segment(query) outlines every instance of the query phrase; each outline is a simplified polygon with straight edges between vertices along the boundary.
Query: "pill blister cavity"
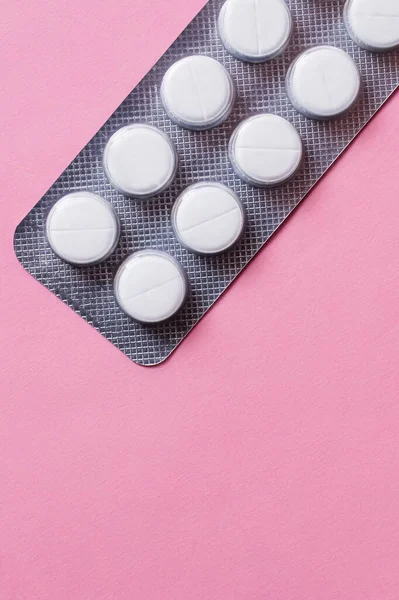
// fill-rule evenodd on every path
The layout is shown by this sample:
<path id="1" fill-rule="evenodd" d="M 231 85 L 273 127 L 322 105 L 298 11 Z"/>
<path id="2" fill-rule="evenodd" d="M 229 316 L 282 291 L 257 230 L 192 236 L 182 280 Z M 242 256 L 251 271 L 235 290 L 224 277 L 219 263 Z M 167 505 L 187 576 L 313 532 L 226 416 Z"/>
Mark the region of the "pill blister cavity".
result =
<path id="1" fill-rule="evenodd" d="M 221 10 L 218 23 L 220 38 L 228 52 L 240 60 L 256 63 L 264 62 L 273 59 L 284 51 L 290 40 L 292 32 L 292 21 L 291 14 L 284 0 L 227 0 Z"/>
<path id="2" fill-rule="evenodd" d="M 233 190 L 222 184 L 211 182 L 203 182 L 189 187 L 179 197 L 174 205 L 172 212 L 172 225 L 178 239 L 186 248 L 196 253 L 206 255 L 215 255 L 226 251 L 236 244 L 243 232 L 246 220 L 244 207 Z"/>
<path id="3" fill-rule="evenodd" d="M 235 102 L 235 86 L 228 72 L 223 65 L 216 60 L 206 56 L 196 55 L 187 57 L 175 63 L 167 72 L 164 77 L 161 88 L 161 96 L 164 107 L 171 120 L 182 127 L 195 130 L 205 130 L 220 125 L 230 114 Z"/>
<path id="4" fill-rule="evenodd" d="M 122 128 L 115 132 L 106 145 L 103 162 L 105 172 L 112 186 L 125 195 L 137 198 L 147 198 L 155 195 L 165 190 L 173 182 L 178 166 L 178 159 L 176 150 L 171 140 L 164 132 L 157 128 L 146 124 L 134 124 Z"/>
<path id="5" fill-rule="evenodd" d="M 298 111 L 308 117 L 316 119 L 327 120 L 340 116 L 350 109 L 358 99 L 361 86 L 360 74 L 356 65 L 351 57 L 341 49 L 330 46 L 319 46 L 307 50 L 298 56 L 289 69 L 287 76 L 287 92 L 291 102 Z"/>
<path id="6" fill-rule="evenodd" d="M 237 175 L 244 181 L 257 187 L 267 187 L 279 185 L 290 179 L 297 171 L 301 164 L 303 153 L 303 147 L 301 137 L 293 125 L 285 119 L 277 115 L 271 114 L 261 114 L 249 118 L 240 124 L 231 138 L 229 149 L 230 160 Z"/>
<path id="7" fill-rule="evenodd" d="M 46 227 L 46 234 L 48 242 L 53 251 L 64 261 L 79 266 L 85 266 L 95 264 L 103 261 L 109 257 L 115 249 L 119 240 L 120 230 L 119 219 L 108 201 L 97 195 L 90 192 L 83 191 L 69 194 L 60 199 L 52 208 L 47 218 Z"/>
<path id="8" fill-rule="evenodd" d="M 130 255 L 120 267 L 116 275 L 114 283 L 114 294 L 119 305 L 126 314 L 133 319 L 142 323 L 149 324 L 160 323 L 174 316 L 181 308 L 185 301 L 188 291 L 188 285 L 186 276 L 182 268 L 176 260 L 167 253 L 157 250 L 143 250 Z"/>
<path id="9" fill-rule="evenodd" d="M 393 49 L 399 47 L 399 0 L 347 0 L 344 9 L 344 19 L 349 34 L 354 41 L 360 46 L 367 50 L 376 51 L 388 51 Z"/>

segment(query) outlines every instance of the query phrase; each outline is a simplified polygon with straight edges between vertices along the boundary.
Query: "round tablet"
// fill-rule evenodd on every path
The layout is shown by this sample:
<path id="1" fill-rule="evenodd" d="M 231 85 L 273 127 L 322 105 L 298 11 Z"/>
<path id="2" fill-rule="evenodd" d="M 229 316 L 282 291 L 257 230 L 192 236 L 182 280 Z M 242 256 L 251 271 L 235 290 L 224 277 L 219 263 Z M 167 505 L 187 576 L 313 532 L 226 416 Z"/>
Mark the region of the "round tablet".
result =
<path id="1" fill-rule="evenodd" d="M 359 96 L 361 85 L 360 75 L 356 65 L 350 56 L 339 48 L 328 46 L 310 48 L 298 56 L 289 69 L 287 76 L 287 92 L 291 102 L 298 111 L 306 116 L 316 119 L 331 119 L 339 116 L 351 108 Z"/>
<path id="2" fill-rule="evenodd" d="M 351 37 L 358 45 L 367 50 L 382 51 L 388 51 L 399 47 L 399 4 L 398 0 L 347 0 L 344 9 L 344 19 L 348 32 Z"/>
<path id="3" fill-rule="evenodd" d="M 198 254 L 211 255 L 222 253 L 232 247 L 242 235 L 246 221 L 244 208 L 237 196 L 232 190 L 222 184 L 210 182 L 205 182 L 192 185 L 183 192 L 177 200 L 172 210 L 172 225 L 176 236 L 185 247 Z"/>
<path id="4" fill-rule="evenodd" d="M 177 261 L 168 254 L 157 250 L 145 250 L 134 253 L 126 259 L 117 272 L 114 283 L 114 291 L 117 302 L 126 314 L 137 321 L 148 324 L 161 322 L 168 319 L 177 313 L 182 306 L 186 298 L 188 290 L 187 278 L 182 268 Z"/>
<path id="5" fill-rule="evenodd" d="M 202 130 L 214 127 L 222 123 L 229 115 L 234 105 L 235 99 L 235 86 L 229 74 L 222 64 L 212 58 L 200 55 L 186 57 L 175 63 L 165 74 L 161 88 L 161 97 L 165 110 L 172 121 L 185 128 L 196 130 Z"/>
<path id="6" fill-rule="evenodd" d="M 265 62 L 281 54 L 288 45 L 292 32 L 292 21 L 291 14 L 284 0 L 227 0 L 223 6 L 219 18 L 219 31 L 221 39 L 228 52 L 240 60 L 256 63 Z"/>
<path id="7" fill-rule="evenodd" d="M 69 263 L 80 266 L 96 264 L 108 258 L 114 251 L 119 240 L 120 230 L 120 221 L 109 203 L 98 195 L 84 191 L 72 193 L 60 199 L 53 207 L 48 216 L 46 224 L 46 233 L 47 239 L 52 249 L 60 258 Z"/>
<path id="8" fill-rule="evenodd" d="M 177 152 L 170 138 L 162 131 L 155 127 L 145 124 L 134 124 L 119 129 L 110 139 L 104 151 L 104 168 L 107 176 L 112 186 L 125 195 L 138 198 L 148 198 L 165 190 L 172 182 L 176 175 L 178 164 Z"/>
<path id="9" fill-rule="evenodd" d="M 283 183 L 292 177 L 300 166 L 303 154 L 303 148 L 301 138 L 294 126 L 282 117 L 271 114 L 261 114 L 249 118 L 240 124 L 231 138 L 229 149 L 230 160 L 237 175 L 246 182 L 258 187 L 266 187 L 278 185 Z"/>

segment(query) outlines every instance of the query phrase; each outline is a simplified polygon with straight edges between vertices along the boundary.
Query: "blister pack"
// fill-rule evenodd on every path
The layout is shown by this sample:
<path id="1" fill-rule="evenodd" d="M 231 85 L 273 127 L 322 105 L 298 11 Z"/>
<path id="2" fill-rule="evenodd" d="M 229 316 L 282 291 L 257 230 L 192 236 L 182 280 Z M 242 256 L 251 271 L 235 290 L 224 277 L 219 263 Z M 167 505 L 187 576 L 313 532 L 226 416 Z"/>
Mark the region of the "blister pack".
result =
<path id="1" fill-rule="evenodd" d="M 135 362 L 149 367 L 165 360 L 223 293 L 399 85 L 399 2 L 393 0 L 211 0 L 18 226 L 14 242 L 16 254 L 25 269 Z"/>

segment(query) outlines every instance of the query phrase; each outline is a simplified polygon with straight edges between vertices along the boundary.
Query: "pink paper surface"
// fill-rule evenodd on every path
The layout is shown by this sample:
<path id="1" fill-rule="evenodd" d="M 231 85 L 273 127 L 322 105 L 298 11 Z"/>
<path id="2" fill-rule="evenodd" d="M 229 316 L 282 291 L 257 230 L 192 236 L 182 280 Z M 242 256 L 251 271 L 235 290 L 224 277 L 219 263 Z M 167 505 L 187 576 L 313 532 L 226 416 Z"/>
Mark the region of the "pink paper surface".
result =
<path id="1" fill-rule="evenodd" d="M 12 251 L 13 231 L 18 223 L 202 5 L 205 0 L 15 1 L 2 3 L 0 27 L 1 104 L 0 303 L 1 312 L 0 409 L 0 600 L 399 600 L 399 318 L 399 195 L 399 94 L 390 101 L 249 268 L 170 359 L 159 368 L 146 370 L 135 365 L 21 269 Z"/>

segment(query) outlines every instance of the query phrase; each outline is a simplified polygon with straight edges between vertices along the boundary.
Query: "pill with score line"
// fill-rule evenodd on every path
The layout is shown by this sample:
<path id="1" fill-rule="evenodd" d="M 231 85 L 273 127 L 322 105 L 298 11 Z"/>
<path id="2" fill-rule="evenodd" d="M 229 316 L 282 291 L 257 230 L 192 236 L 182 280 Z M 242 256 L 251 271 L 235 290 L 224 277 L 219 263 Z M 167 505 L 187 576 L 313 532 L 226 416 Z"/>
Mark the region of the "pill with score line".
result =
<path id="1" fill-rule="evenodd" d="M 235 192 L 226 186 L 215 182 L 201 182 L 188 187 L 175 202 L 172 211 L 172 225 L 176 236 L 184 247 L 195 253 L 205 255 L 215 255 L 226 251 L 236 244 L 244 230 L 246 222 L 246 215 L 244 207 Z"/>
<path id="2" fill-rule="evenodd" d="M 121 264 L 114 281 L 114 293 L 119 306 L 128 316 L 137 321 L 146 324 L 153 324 L 162 322 L 174 316 L 182 308 L 188 293 L 188 280 L 182 267 L 172 256 L 163 251 L 147 249 L 132 254 Z"/>
<path id="3" fill-rule="evenodd" d="M 165 111 L 173 122 L 184 128 L 195 130 L 203 130 L 218 126 L 228 118 L 234 105 L 236 94 L 235 86 L 229 73 L 221 63 L 211 57 L 200 55 L 186 57 L 177 62 L 169 68 L 164 77 L 161 88 L 161 98 Z"/>
<path id="4" fill-rule="evenodd" d="M 289 68 L 286 79 L 287 94 L 291 102 L 298 112 L 307 117 L 320 120 L 329 120 L 340 116 L 347 112 L 357 101 L 361 90 L 361 80 L 359 71 L 354 61 L 349 54 L 339 48 L 331 46 L 318 46 L 306 50 L 296 58 Z"/>
<path id="5" fill-rule="evenodd" d="M 178 167 L 178 156 L 174 144 L 166 133 L 156 127 L 146 124 L 138 123 L 123 127 L 115 132 L 106 145 L 103 160 L 104 170 L 112 186 L 126 196 L 145 199 L 160 193 L 169 187 L 175 178 Z"/>
<path id="6" fill-rule="evenodd" d="M 54 253 L 66 262 L 79 266 L 85 266 L 95 264 L 106 260 L 114 251 L 118 243 L 120 234 L 120 222 L 118 217 L 109 202 L 97 194 L 86 191 L 79 191 L 67 195 L 60 199 L 52 208 L 47 218 L 46 225 L 46 235 L 48 242 Z"/>
<path id="7" fill-rule="evenodd" d="M 284 0 L 227 0 L 223 6 L 220 13 L 218 23 L 220 38 L 228 52 L 240 60 L 253 63 L 265 62 L 278 56 L 285 50 L 291 38 L 292 30 L 292 20 L 290 11 Z"/>
<path id="8" fill-rule="evenodd" d="M 344 19 L 348 33 L 354 41 L 361 47 L 367 50 L 378 52 L 389 51 L 399 47 L 399 4 L 398 0 L 347 0 L 344 7 Z"/>
<path id="9" fill-rule="evenodd" d="M 292 177 L 300 167 L 303 155 L 303 149 L 301 137 L 293 125 L 285 119 L 277 115 L 267 113 L 253 116 L 242 122 L 234 132 L 229 145 L 229 154 L 232 165 L 237 175 L 244 181 L 256 187 L 264 188 L 281 185 Z"/>

